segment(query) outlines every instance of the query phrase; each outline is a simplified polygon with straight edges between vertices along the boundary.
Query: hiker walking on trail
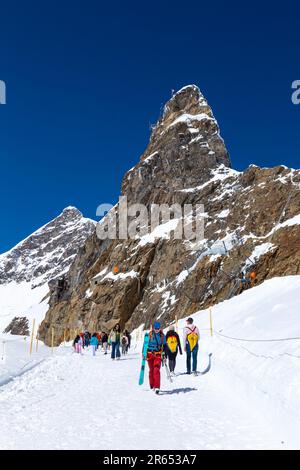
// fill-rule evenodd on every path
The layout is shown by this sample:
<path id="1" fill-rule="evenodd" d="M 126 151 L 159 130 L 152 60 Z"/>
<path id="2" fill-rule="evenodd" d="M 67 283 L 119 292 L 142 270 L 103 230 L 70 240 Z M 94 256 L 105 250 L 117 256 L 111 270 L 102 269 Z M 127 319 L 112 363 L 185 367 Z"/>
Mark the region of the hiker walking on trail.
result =
<path id="1" fill-rule="evenodd" d="M 105 356 L 107 354 L 108 344 L 108 336 L 106 332 L 102 332 L 101 339 L 102 347 L 104 351 Z"/>
<path id="2" fill-rule="evenodd" d="M 194 375 L 197 375 L 197 363 L 198 347 L 198 343 L 200 336 L 199 330 L 194 324 L 192 318 L 188 318 L 186 322 L 186 327 L 184 328 L 183 337 L 184 350 L 187 355 L 187 374 L 191 374 L 191 358 L 192 360 L 192 370 Z"/>
<path id="3" fill-rule="evenodd" d="M 182 356 L 182 350 L 179 336 L 175 330 L 174 325 L 170 325 L 169 330 L 166 335 L 166 350 L 165 348 L 166 357 L 168 358 L 170 374 L 174 376 L 175 375 L 176 359 L 179 349 L 179 351 Z"/>
<path id="4" fill-rule="evenodd" d="M 97 349 L 98 351 L 99 345 L 100 345 L 102 341 L 101 337 L 101 333 L 97 333 L 96 335 L 98 340 L 98 344 Z"/>
<path id="5" fill-rule="evenodd" d="M 112 351 L 111 352 L 111 357 L 113 361 L 116 358 L 118 361 L 120 358 L 120 346 L 121 332 L 120 325 L 117 323 L 111 332 L 109 338 L 111 342 Z"/>
<path id="6" fill-rule="evenodd" d="M 124 333 L 121 339 L 122 353 L 122 355 L 125 355 L 127 353 L 128 343 L 128 339 L 126 335 L 124 334 L 126 333 Z"/>
<path id="7" fill-rule="evenodd" d="M 128 352 L 129 349 L 131 345 L 131 336 L 129 332 L 127 331 L 129 330 L 125 330 L 124 333 L 127 338 L 128 341 L 127 346 L 126 352 Z"/>
<path id="8" fill-rule="evenodd" d="M 98 341 L 97 335 L 96 333 L 91 337 L 90 344 L 92 347 L 92 353 L 94 357 L 96 355 L 96 351 L 98 347 L 99 342 Z"/>
<path id="9" fill-rule="evenodd" d="M 82 354 L 82 347 L 83 343 L 82 339 L 80 335 L 77 335 L 74 340 L 73 342 L 73 346 L 75 350 L 76 353 Z"/>
<path id="10" fill-rule="evenodd" d="M 162 331 L 160 323 L 156 321 L 153 326 L 153 329 L 151 330 L 149 340 L 147 352 L 147 360 L 149 368 L 149 380 L 150 388 L 154 390 L 158 395 L 160 390 L 160 371 L 162 363 L 165 359 L 165 351 L 166 340 L 165 336 Z"/>
<path id="11" fill-rule="evenodd" d="M 89 347 L 90 343 L 91 336 L 89 332 L 87 331 L 85 331 L 84 336 L 84 347 Z"/>

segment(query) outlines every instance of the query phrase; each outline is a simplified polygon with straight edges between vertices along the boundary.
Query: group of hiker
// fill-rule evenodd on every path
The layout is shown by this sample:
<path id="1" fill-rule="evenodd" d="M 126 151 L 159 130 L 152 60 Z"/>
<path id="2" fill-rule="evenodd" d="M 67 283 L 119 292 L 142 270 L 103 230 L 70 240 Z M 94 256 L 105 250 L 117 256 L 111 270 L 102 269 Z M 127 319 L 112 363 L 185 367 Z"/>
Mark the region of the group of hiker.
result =
<path id="1" fill-rule="evenodd" d="M 159 322 L 155 321 L 149 335 L 149 340 L 145 354 L 145 358 L 149 367 L 149 380 L 150 388 L 159 394 L 161 380 L 160 375 L 162 365 L 168 366 L 170 372 L 170 376 L 175 376 L 176 361 L 178 353 L 182 355 L 184 350 L 186 354 L 186 373 L 197 375 L 197 366 L 198 344 L 200 336 L 199 330 L 191 317 L 186 320 L 186 325 L 183 331 L 183 348 L 178 334 L 175 330 L 174 325 L 170 325 L 166 334 L 164 334 Z M 127 354 L 131 344 L 131 336 L 126 329 L 123 333 L 118 322 L 109 334 L 105 332 L 91 334 L 87 331 L 78 334 L 74 340 L 73 347 L 77 353 L 82 354 L 82 349 L 91 347 L 93 356 L 95 356 L 97 349 L 101 346 L 106 355 L 111 348 L 111 360 L 119 360 L 122 352 L 123 355 Z"/>
<path id="2" fill-rule="evenodd" d="M 82 354 L 82 349 L 91 347 L 92 351 L 92 355 L 95 356 L 97 351 L 100 346 L 106 355 L 111 348 L 111 359 L 120 359 L 121 355 L 120 351 L 120 347 L 121 347 L 123 355 L 127 354 L 130 347 L 131 341 L 131 336 L 126 329 L 122 334 L 121 329 L 119 324 L 116 324 L 110 334 L 104 331 L 100 333 L 96 333 L 96 332 L 92 334 L 88 331 L 82 332 L 78 334 L 75 338 L 73 342 L 73 347 L 76 353 Z"/>
<path id="3" fill-rule="evenodd" d="M 160 373 L 162 365 L 168 365 L 171 377 L 175 375 L 176 360 L 178 353 L 183 354 L 180 339 L 178 334 L 175 330 L 174 325 L 170 325 L 167 333 L 164 335 L 160 323 L 156 321 L 149 335 L 149 341 L 146 353 L 146 357 L 149 368 L 149 384 L 151 389 L 158 393 L 160 390 Z M 186 321 L 186 325 L 183 331 L 183 348 L 186 353 L 186 359 L 187 375 L 192 374 L 197 375 L 197 366 L 198 344 L 200 336 L 199 331 L 192 318 L 188 318 Z"/>

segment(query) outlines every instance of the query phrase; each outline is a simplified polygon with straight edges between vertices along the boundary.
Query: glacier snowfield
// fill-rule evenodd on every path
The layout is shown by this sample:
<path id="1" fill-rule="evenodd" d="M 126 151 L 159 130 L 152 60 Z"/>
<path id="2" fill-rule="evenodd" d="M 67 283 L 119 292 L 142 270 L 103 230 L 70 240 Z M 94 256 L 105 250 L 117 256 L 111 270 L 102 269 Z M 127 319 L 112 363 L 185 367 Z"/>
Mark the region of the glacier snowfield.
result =
<path id="1" fill-rule="evenodd" d="M 252 449 L 300 449 L 300 339 L 300 275 L 272 279 L 212 308 L 214 334 L 210 336 L 208 310 L 192 315 L 201 333 L 198 361 L 198 370 L 206 373 L 195 377 L 185 375 L 185 356 L 179 356 L 174 381 L 170 384 L 162 367 L 161 395 L 157 396 L 148 387 L 147 372 L 144 385 L 138 386 L 142 343 L 133 341 L 130 353 L 119 361 L 112 361 L 100 351 L 94 358 L 90 349 L 81 356 L 75 354 L 70 344 L 60 346 L 53 351 L 40 343 L 38 351 L 29 356 L 29 338 L 0 335 L 0 449 Z M 180 335 L 184 326 L 184 319 L 179 322 Z M 211 368 L 207 367 L 211 353 Z"/>

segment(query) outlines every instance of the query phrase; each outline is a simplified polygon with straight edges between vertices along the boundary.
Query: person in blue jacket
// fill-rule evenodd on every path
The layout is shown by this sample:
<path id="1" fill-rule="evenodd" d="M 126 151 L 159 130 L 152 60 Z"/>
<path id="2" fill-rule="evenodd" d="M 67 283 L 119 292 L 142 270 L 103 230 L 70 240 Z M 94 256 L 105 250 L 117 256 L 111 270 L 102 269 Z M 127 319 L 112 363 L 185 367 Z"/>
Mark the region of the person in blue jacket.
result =
<path id="1" fill-rule="evenodd" d="M 164 354 L 166 342 L 165 336 L 161 328 L 160 323 L 156 321 L 153 326 L 153 329 L 151 330 L 147 352 L 147 360 L 149 368 L 149 378 L 150 388 L 154 390 L 158 394 L 160 390 L 160 370 L 162 363 L 165 359 Z"/>
<path id="2" fill-rule="evenodd" d="M 98 334 L 94 333 L 90 340 L 90 344 L 92 347 L 92 352 L 93 356 L 95 356 L 97 347 L 98 347 L 99 342 L 97 336 L 97 335 Z"/>

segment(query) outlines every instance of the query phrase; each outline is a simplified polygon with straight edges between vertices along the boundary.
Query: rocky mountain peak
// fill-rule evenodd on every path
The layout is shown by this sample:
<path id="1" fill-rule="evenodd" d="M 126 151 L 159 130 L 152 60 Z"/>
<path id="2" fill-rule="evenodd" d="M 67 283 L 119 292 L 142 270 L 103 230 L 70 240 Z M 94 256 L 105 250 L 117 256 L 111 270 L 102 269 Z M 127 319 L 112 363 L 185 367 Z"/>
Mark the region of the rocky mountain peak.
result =
<path id="1" fill-rule="evenodd" d="M 203 112 L 207 114 L 211 117 L 213 117 L 212 112 L 206 100 L 200 90 L 196 85 L 189 85 L 184 87 L 177 92 L 173 94 L 172 98 L 168 101 L 164 107 L 163 115 L 162 117 L 164 121 L 168 120 L 169 118 L 173 119 L 175 115 L 177 117 L 185 113 L 193 115 L 197 115 L 198 113 Z"/>
<path id="2" fill-rule="evenodd" d="M 122 187 L 122 194 L 126 195 L 130 201 L 147 204 L 154 201 L 158 201 L 162 203 L 169 203 L 171 197 L 174 192 L 197 186 L 206 182 L 211 176 L 211 170 L 221 166 L 231 167 L 229 156 L 223 140 L 220 135 L 220 131 L 216 120 L 209 105 L 197 86 L 193 85 L 188 85 L 174 94 L 164 107 L 163 113 L 161 117 L 153 128 L 148 147 L 142 156 L 139 163 L 125 175 Z M 165 187 L 169 187 L 166 193 Z"/>
<path id="3" fill-rule="evenodd" d="M 43 284 L 67 271 L 79 250 L 85 243 L 87 239 L 95 230 L 95 222 L 89 219 L 84 218 L 78 209 L 70 206 L 63 210 L 63 212 L 51 221 L 36 231 L 9 251 L 0 255 L 0 285 L 7 284 L 13 281 L 19 283 L 24 282 L 31 282 L 33 287 L 35 287 Z"/>
<path id="4" fill-rule="evenodd" d="M 82 213 L 76 207 L 72 206 L 69 206 L 65 208 L 61 214 L 63 216 L 73 218 L 83 217 Z"/>
<path id="5" fill-rule="evenodd" d="M 117 322 L 131 330 L 143 324 L 148 328 L 157 318 L 166 326 L 180 318 L 242 293 L 246 283 L 250 287 L 276 276 L 295 275 L 300 273 L 300 171 L 284 167 L 262 168 L 252 165 L 242 173 L 232 169 L 227 151 L 211 109 L 196 85 L 188 85 L 172 96 L 165 106 L 162 116 L 153 128 L 149 144 L 137 165 L 125 175 L 122 186 L 122 194 L 126 195 L 129 203 L 134 202 L 146 204 L 203 204 L 205 208 L 205 231 L 203 240 L 192 250 L 186 239 L 174 239 L 171 234 L 173 225 L 167 224 L 158 232 L 149 227 L 147 235 L 140 238 L 125 240 L 100 240 L 95 236 L 88 239 L 83 250 L 78 254 L 62 286 L 53 286 L 49 303 L 50 307 L 39 331 L 41 337 L 50 345 L 53 330 L 55 343 L 60 344 L 65 334 L 71 339 L 76 329 L 108 330 Z"/>

